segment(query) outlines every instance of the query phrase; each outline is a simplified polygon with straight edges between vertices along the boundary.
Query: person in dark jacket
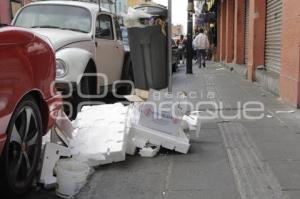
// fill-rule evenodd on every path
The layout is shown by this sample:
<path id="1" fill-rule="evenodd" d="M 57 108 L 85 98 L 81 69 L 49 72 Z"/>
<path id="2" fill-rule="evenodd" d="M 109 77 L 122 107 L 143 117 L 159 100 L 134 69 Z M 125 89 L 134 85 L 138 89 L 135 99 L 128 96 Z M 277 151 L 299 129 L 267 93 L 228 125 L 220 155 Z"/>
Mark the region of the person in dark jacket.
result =
<path id="1" fill-rule="evenodd" d="M 177 44 L 179 52 L 179 57 L 181 63 L 182 61 L 183 65 L 185 62 L 185 58 L 187 42 L 185 38 L 184 39 L 184 35 L 181 35 L 179 40 L 177 40 Z"/>

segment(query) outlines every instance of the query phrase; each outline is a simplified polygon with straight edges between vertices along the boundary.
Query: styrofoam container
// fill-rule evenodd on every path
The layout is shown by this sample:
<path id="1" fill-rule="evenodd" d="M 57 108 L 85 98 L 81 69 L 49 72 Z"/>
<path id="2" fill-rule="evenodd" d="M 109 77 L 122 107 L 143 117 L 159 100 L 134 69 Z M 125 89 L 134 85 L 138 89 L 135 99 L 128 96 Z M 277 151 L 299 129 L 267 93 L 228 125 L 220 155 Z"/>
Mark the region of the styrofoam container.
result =
<path id="1" fill-rule="evenodd" d="M 65 198 L 74 198 L 77 193 L 79 193 L 80 189 L 86 184 L 90 169 L 88 165 L 80 162 L 69 159 L 65 159 L 67 160 L 59 160 L 56 167 L 57 173 L 57 181 L 58 185 L 56 190 L 56 194 L 60 197 Z"/>
<path id="2" fill-rule="evenodd" d="M 178 152 L 186 154 L 190 147 L 189 139 L 183 131 L 181 127 L 179 127 L 176 134 L 170 134 L 164 131 L 157 130 L 150 127 L 147 127 L 140 124 L 140 112 L 139 110 L 140 104 L 136 103 L 130 107 L 128 114 L 130 125 L 128 126 L 129 130 L 127 141 L 126 149 L 126 153 L 130 155 L 134 155 L 137 148 L 143 148 L 147 143 L 162 147 L 167 149 L 174 150 Z"/>
<path id="3" fill-rule="evenodd" d="M 70 148 L 73 158 L 82 162 L 86 163 L 91 167 L 97 167 L 97 166 L 125 160 L 126 152 L 126 137 L 127 135 L 126 126 L 128 107 L 127 107 L 120 103 L 112 104 L 89 106 L 84 106 L 78 115 L 74 123 L 76 127 L 76 134 L 70 142 Z"/>

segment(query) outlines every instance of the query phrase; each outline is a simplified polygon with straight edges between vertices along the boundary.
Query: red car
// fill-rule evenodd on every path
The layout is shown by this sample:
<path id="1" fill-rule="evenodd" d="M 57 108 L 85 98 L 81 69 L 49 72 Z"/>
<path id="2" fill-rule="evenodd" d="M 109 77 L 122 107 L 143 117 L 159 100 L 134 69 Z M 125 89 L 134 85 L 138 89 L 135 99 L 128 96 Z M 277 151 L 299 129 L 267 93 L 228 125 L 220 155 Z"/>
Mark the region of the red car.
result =
<path id="1" fill-rule="evenodd" d="M 61 101 L 60 97 L 54 96 L 51 91 L 51 85 L 55 78 L 55 69 L 56 65 L 55 56 L 53 49 L 48 41 L 41 38 L 33 33 L 21 28 L 7 27 L 0 29 L 0 184 L 1 190 L 8 190 L 10 193 L 18 195 L 27 192 L 31 187 L 33 181 L 36 176 L 38 162 L 40 158 L 42 138 L 55 123 L 54 115 L 56 115 L 60 108 L 59 102 Z"/>

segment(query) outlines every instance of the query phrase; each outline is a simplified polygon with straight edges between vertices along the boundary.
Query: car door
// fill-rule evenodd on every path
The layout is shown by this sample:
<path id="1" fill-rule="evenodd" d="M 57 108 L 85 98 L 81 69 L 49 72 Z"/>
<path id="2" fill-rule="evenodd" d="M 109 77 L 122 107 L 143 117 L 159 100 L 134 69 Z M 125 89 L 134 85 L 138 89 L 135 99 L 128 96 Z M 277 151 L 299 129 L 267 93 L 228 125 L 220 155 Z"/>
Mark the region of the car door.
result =
<path id="1" fill-rule="evenodd" d="M 107 77 L 108 85 L 111 85 L 115 80 L 119 80 L 121 77 L 124 55 L 124 51 L 122 43 L 118 37 L 117 32 L 115 29 L 115 24 L 113 16 L 109 14 L 104 13 L 100 13 L 97 17 L 96 21 L 95 30 L 95 34 L 96 56 L 96 60 L 99 73 L 104 73 Z M 101 86 L 103 86 L 103 82 L 100 82 Z"/>

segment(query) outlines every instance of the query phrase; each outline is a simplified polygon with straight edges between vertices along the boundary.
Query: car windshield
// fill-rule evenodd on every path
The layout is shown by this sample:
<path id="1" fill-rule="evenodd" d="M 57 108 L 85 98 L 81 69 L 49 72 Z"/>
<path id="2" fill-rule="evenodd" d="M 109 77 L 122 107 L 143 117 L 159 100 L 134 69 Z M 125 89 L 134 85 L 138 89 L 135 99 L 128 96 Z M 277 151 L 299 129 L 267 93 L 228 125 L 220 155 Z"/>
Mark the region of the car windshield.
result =
<path id="1" fill-rule="evenodd" d="M 45 5 L 34 5 L 26 7 L 19 13 L 16 20 L 14 25 L 29 28 L 54 28 L 70 30 L 75 31 L 88 33 L 91 29 L 91 14 L 87 9 L 73 6 L 59 5 L 49 5 L 43 4 Z"/>

